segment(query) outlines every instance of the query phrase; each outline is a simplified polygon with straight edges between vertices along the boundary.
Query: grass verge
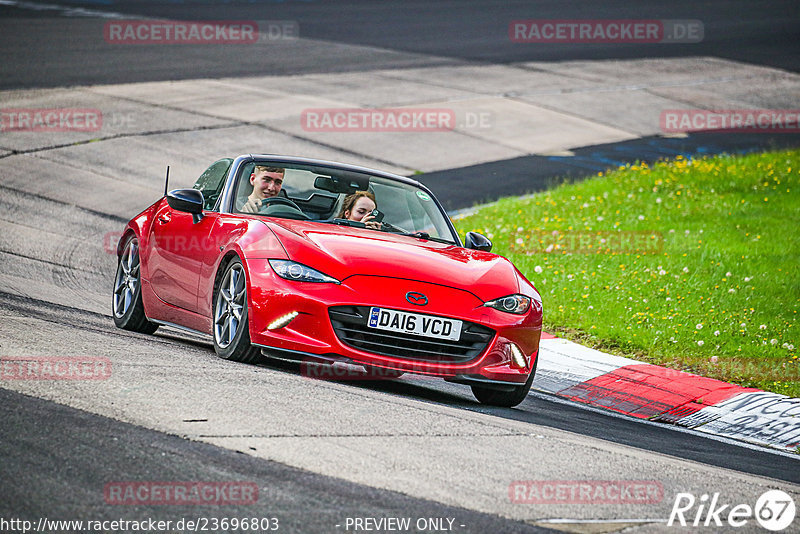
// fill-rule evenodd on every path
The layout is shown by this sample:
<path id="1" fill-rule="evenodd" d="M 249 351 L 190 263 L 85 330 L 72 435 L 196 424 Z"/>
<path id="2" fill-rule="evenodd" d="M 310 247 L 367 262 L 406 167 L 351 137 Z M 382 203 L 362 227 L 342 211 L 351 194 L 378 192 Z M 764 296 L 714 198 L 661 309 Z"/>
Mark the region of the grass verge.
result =
<path id="1" fill-rule="evenodd" d="M 613 353 L 800 398 L 800 367 L 797 354 L 800 337 L 797 323 L 800 304 L 800 149 L 739 156 L 719 156 L 688 160 L 680 156 L 672 161 L 629 165 L 575 184 L 566 184 L 549 191 L 525 197 L 503 199 L 455 222 L 460 231 L 477 230 L 494 241 L 493 251 L 507 257 L 533 282 L 544 298 L 545 330 Z"/>

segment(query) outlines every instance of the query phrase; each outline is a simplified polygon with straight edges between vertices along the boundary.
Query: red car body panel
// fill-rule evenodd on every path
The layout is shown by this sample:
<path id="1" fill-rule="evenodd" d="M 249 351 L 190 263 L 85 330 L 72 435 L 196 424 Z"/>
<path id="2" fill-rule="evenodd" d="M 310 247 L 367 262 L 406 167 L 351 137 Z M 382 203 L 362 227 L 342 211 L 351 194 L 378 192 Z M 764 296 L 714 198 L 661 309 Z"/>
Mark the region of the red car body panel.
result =
<path id="1" fill-rule="evenodd" d="M 419 238 L 327 223 L 208 211 L 200 221 L 193 221 L 192 215 L 172 209 L 163 198 L 130 220 L 118 251 L 131 234 L 139 239 L 143 307 L 149 319 L 211 334 L 214 286 L 225 260 L 234 254 L 241 260 L 247 274 L 250 341 L 267 349 L 290 351 L 307 355 L 339 356 L 358 363 L 444 377 L 466 376 L 501 383 L 524 384 L 535 366 L 542 326 L 541 299 L 533 286 L 505 257 Z M 483 351 L 466 361 L 448 362 L 384 355 L 358 349 L 339 338 L 332 323 L 330 308 L 339 306 L 378 307 L 476 323 L 495 331 Z M 308 266 L 339 280 L 339 284 L 289 281 L 278 276 L 269 264 L 269 259 L 288 259 Z M 484 306 L 487 301 L 519 292 L 533 299 L 531 308 L 520 316 Z M 531 360 L 527 369 L 512 364 L 510 344 L 515 344 Z M 293 311 L 299 315 L 285 327 L 269 330 L 270 323 Z M 406 296 L 409 291 L 427 295 L 427 305 L 412 304 Z"/>

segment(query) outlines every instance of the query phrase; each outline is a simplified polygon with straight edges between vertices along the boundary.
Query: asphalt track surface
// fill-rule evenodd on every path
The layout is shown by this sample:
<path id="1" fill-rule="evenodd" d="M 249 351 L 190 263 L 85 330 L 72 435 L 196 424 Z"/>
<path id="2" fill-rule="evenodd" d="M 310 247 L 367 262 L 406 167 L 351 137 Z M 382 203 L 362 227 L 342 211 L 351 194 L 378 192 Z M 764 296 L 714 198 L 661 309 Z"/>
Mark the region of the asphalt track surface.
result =
<path id="1" fill-rule="evenodd" d="M 676 138 L 650 136 L 627 141 L 584 147 L 572 150 L 573 156 L 548 156 L 536 155 L 423 174 L 417 178 L 432 189 L 448 211 L 470 208 L 476 204 L 495 200 L 503 197 L 541 191 L 567 181 L 577 180 L 624 165 L 640 161 L 649 163 L 682 155 L 686 157 L 710 156 L 724 153 L 739 154 L 762 150 L 770 150 L 800 146 L 800 134 L 762 134 L 699 132 Z"/>
<path id="2" fill-rule="evenodd" d="M 245 45 L 213 47 L 186 45 L 167 51 L 158 46 L 124 46 L 108 44 L 102 39 L 104 18 L 79 16 L 56 9 L 20 7 L 26 1 L 0 3 L 0 47 L 4 55 L 0 68 L 0 89 L 21 88 L 261 75 L 279 75 L 457 64 L 477 64 L 617 58 L 713 56 L 800 72 L 800 14 L 793 0 L 754 2 L 743 0 L 681 1 L 536 2 L 520 0 L 497 2 L 479 0 L 434 2 L 418 1 L 387 1 L 246 0 L 218 2 L 203 0 L 168 1 L 118 0 L 29 2 L 54 6 L 91 8 L 99 13 L 119 13 L 127 16 L 189 20 L 248 20 L 297 22 L 300 37 L 319 42 L 273 44 L 269 50 Z M 522 19 L 627 19 L 700 20 L 705 28 L 702 42 L 690 44 L 528 44 L 511 42 L 508 35 L 509 22 Z"/>
<path id="3" fill-rule="evenodd" d="M 654 463 L 677 457 L 702 466 L 717 477 L 722 472 L 754 475 L 794 484 L 800 483 L 797 458 L 567 404 L 535 393 L 516 409 L 487 408 L 476 403 L 464 387 L 444 383 L 403 379 L 388 382 L 334 383 L 327 389 L 299 380 L 297 368 L 276 362 L 232 367 L 216 360 L 209 343 L 165 328 L 153 336 L 132 335 L 115 329 L 107 306 L 114 262 L 97 244 L 99 235 L 118 228 L 124 220 L 106 211 L 91 212 L 50 198 L 32 196 L 0 185 L 3 225 L 11 221 L 26 228 L 18 235 L 0 236 L 0 279 L 14 291 L 0 293 L 0 315 L 5 323 L 0 343 L 3 354 L 105 353 L 121 368 L 141 366 L 124 384 L 130 397 L 104 390 L 32 390 L 36 397 L 0 388 L 0 478 L 0 516 L 32 518 L 175 518 L 198 515 L 197 509 L 107 506 L 102 499 L 102 485 L 112 480 L 248 480 L 258 483 L 262 497 L 258 509 L 203 510 L 200 515 L 277 515 L 288 532 L 342 531 L 334 526 L 350 516 L 456 517 L 468 532 L 535 532 L 538 527 L 470 510 L 309 471 L 227 448 L 200 442 L 185 420 L 173 427 L 151 423 L 157 412 L 169 413 L 185 394 L 201 400 L 208 372 L 218 372 L 219 388 L 207 394 L 253 400 L 244 376 L 253 372 L 276 388 L 269 400 L 276 404 L 282 396 L 306 404 L 329 394 L 348 404 L 319 406 L 321 420 L 356 414 L 345 430 L 358 428 L 359 416 L 367 428 L 371 411 L 385 404 L 398 412 L 410 405 L 425 408 L 434 422 L 453 411 L 506 425 L 521 424 L 531 433 L 572 433 L 594 447 L 607 442 L 610 451 L 629 450 Z M 793 2 L 640 3 L 634 15 L 624 3 L 608 3 L 589 8 L 582 4 L 395 3 L 249 2 L 222 6 L 208 3 L 103 2 L 52 2 L 142 15 L 198 19 L 245 18 L 298 20 L 302 35 L 336 43 L 379 46 L 372 54 L 351 55 L 312 44 L 296 56 L 258 57 L 222 49 L 220 57 L 204 57 L 190 46 L 165 58 L 163 50 L 142 49 L 110 53 L 58 28 L 83 23 L 54 14 L 0 5 L 0 42 L 5 57 L 0 67 L 0 84 L 4 89 L 191 78 L 265 73 L 322 72 L 447 63 L 680 55 L 689 49 L 678 45 L 644 50 L 625 46 L 523 49 L 506 42 L 507 21 L 517 18 L 693 18 L 707 21 L 704 46 L 691 52 L 799 70 L 797 11 Z M 657 150 L 647 139 L 633 142 L 623 151 L 617 145 L 577 151 L 586 168 L 552 158 L 532 161 L 563 170 L 572 164 L 572 175 L 636 158 L 647 159 L 672 150 L 691 151 L 703 146 L 751 150 L 754 144 L 744 139 L 691 137 L 680 147 L 660 141 Z M 434 190 L 454 173 L 483 177 L 488 172 L 509 172 L 533 162 L 519 161 L 427 175 Z M 575 456 L 575 470 L 564 476 L 587 478 L 613 460 L 598 448 L 597 457 Z M 130 423 L 97 414 L 128 412 L 146 397 L 157 400 Z M 473 195 L 445 198 L 453 209 L 493 197 L 482 190 Z M 32 34 L 19 17 L 38 17 L 51 32 Z M 293 420 L 293 414 L 270 413 L 281 424 L 295 428 L 314 421 Z M 394 435 L 391 421 L 385 421 L 388 440 L 406 440 L 401 431 Z M 776 139 L 775 144 L 796 145 L 796 140 Z M 354 468 L 343 459 L 339 472 Z M 246 412 L 265 404 L 245 404 Z M 233 418 L 239 416 L 229 411 L 218 415 Z M 653 477 L 669 477 L 666 472 L 654 472 Z"/>
<path id="4" fill-rule="evenodd" d="M 300 532 L 334 531 L 350 517 L 378 517 L 451 518 L 455 529 L 460 531 L 509 533 L 546 532 L 550 530 L 499 517 L 413 498 L 394 492 L 369 488 L 267 461 L 259 460 L 238 452 L 193 442 L 41 400 L 0 389 L 0 415 L 4 423 L 0 435 L 0 453 L 4 459 L 0 467 L 0 475 L 4 481 L 3 499 L 0 503 L 0 517 L 13 517 L 37 522 L 42 517 L 51 520 L 115 520 L 122 515 L 117 507 L 107 505 L 102 490 L 112 473 L 115 480 L 200 480 L 247 481 L 259 485 L 258 504 L 205 507 L 201 513 L 195 506 L 176 506 L 165 516 L 162 505 L 136 505 L 134 513 L 124 513 L 125 519 L 132 521 L 209 517 L 239 517 L 278 518 L 279 531 Z M 11 482 L 29 480 L 25 484 Z"/>

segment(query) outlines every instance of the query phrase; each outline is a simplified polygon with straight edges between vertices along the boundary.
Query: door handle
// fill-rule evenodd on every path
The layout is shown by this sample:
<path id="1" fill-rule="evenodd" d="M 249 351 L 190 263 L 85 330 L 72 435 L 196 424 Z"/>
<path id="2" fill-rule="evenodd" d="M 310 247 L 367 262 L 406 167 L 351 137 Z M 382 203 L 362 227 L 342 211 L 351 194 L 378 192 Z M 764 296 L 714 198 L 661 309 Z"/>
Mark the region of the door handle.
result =
<path id="1" fill-rule="evenodd" d="M 163 215 L 159 215 L 158 218 L 159 223 L 164 224 L 170 222 L 171 218 L 168 214 L 161 214 Z"/>

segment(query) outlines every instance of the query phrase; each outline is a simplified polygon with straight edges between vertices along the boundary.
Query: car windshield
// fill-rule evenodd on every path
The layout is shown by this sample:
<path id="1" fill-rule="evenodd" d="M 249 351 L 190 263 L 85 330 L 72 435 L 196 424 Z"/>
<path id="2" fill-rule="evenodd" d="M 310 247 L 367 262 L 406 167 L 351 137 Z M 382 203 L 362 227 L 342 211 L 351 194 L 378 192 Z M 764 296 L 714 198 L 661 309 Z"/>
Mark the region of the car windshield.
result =
<path id="1" fill-rule="evenodd" d="M 451 243 L 455 241 L 446 217 L 429 193 L 413 185 L 365 173 L 327 167 L 259 161 L 246 163 L 239 174 L 234 201 L 234 211 L 272 217 L 306 220 L 413 235 Z M 375 209 L 379 211 L 372 218 L 380 219 L 381 225 L 373 224 L 368 227 L 345 208 L 348 196 L 355 194 L 374 198 Z"/>

